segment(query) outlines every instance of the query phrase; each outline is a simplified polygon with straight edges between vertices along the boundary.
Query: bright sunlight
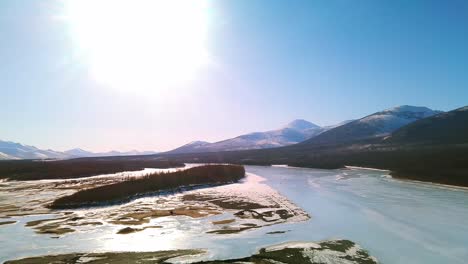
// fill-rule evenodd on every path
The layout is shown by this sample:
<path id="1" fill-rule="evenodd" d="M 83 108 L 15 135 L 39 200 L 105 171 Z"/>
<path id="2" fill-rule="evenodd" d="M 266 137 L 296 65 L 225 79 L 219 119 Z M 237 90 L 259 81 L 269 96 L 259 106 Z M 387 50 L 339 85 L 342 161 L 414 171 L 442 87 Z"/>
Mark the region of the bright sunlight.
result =
<path id="1" fill-rule="evenodd" d="M 208 5 L 206 1 L 184 0 L 69 0 L 64 2 L 64 18 L 69 26 L 72 39 L 78 50 L 80 58 L 86 63 L 92 76 L 98 81 L 113 88 L 131 92 L 139 91 L 150 92 L 158 92 L 176 85 L 182 84 L 195 78 L 198 71 L 211 61 L 206 47 L 208 28 Z"/>

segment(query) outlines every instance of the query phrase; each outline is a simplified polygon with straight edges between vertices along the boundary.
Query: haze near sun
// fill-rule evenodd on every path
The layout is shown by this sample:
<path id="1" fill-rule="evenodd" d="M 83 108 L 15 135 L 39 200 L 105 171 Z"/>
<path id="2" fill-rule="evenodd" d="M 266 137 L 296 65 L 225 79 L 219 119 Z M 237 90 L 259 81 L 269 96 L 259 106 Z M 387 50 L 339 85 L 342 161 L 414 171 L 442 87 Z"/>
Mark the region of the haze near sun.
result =
<path id="1" fill-rule="evenodd" d="M 67 0 L 63 6 L 63 17 L 69 27 L 71 37 L 80 62 L 84 63 L 88 68 L 91 75 L 96 81 L 114 89 L 133 92 L 139 89 L 146 92 L 160 91 L 183 83 L 195 78 L 198 71 L 210 63 L 210 58 L 207 48 L 207 42 L 209 18 L 209 6 L 207 1 L 183 0 Z"/>

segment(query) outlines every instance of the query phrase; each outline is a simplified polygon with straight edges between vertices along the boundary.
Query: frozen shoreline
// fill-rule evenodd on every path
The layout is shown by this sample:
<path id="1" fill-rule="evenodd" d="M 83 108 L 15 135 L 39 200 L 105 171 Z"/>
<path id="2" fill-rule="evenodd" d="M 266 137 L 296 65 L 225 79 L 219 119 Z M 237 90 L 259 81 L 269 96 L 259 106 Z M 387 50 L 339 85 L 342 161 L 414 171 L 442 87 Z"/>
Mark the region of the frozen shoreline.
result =
<path id="1" fill-rule="evenodd" d="M 387 172 L 391 172 L 390 170 L 380 169 L 367 167 L 351 166 L 345 166 L 345 168 L 350 169 L 354 169 L 369 170 L 376 171 Z"/>

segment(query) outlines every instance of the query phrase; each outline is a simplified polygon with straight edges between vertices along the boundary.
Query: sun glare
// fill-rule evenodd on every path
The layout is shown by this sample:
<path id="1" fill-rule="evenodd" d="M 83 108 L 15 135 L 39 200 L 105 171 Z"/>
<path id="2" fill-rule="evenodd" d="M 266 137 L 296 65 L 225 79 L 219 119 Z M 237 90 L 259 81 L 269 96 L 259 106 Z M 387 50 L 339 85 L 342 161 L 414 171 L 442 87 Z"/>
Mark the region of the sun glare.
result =
<path id="1" fill-rule="evenodd" d="M 208 30 L 208 3 L 204 0 L 65 0 L 64 17 L 69 25 L 72 38 L 81 58 L 88 66 L 91 74 L 98 81 L 111 87 L 133 92 L 139 89 L 151 90 L 156 91 L 184 83 L 196 77 L 197 72 L 211 61 L 206 46 Z"/>

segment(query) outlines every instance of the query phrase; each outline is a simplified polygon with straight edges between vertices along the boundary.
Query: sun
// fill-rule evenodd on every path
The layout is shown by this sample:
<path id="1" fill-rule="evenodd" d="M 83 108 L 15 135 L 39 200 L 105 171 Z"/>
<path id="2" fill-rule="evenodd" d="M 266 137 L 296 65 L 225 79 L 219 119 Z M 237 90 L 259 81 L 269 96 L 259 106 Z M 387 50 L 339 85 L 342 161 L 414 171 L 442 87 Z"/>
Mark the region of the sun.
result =
<path id="1" fill-rule="evenodd" d="M 111 87 L 132 92 L 140 90 L 146 90 L 160 91 L 172 86 L 182 84 L 193 79 L 201 69 L 210 63 L 210 57 L 207 48 L 207 42 L 209 21 L 208 2 L 204 0 L 64 0 L 63 17 L 69 27 L 71 37 L 80 59 L 87 64 L 90 73 L 97 81 Z"/>

